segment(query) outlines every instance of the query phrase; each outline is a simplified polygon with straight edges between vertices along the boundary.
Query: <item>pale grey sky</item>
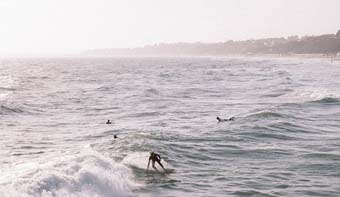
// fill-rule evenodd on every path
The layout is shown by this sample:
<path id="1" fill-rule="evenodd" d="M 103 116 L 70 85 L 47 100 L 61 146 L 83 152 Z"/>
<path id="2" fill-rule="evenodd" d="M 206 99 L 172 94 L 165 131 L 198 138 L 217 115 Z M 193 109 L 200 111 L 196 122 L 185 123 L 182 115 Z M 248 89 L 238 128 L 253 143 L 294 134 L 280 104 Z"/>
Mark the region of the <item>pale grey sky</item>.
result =
<path id="1" fill-rule="evenodd" d="M 216 42 L 230 40 L 241 40 L 253 38 L 278 37 L 292 35 L 316 35 L 328 33 L 335 33 L 340 27 L 340 0 L 0 0 L 0 54 L 23 53 L 40 53 L 69 52 L 97 48 L 133 47 L 164 42 Z"/>

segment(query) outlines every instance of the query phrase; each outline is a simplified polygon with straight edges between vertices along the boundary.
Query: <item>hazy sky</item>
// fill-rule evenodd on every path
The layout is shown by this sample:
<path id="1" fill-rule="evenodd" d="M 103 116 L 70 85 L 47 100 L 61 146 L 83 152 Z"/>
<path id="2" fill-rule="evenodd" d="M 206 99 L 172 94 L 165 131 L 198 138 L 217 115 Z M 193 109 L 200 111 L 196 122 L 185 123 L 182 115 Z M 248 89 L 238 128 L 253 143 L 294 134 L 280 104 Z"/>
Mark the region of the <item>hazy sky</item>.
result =
<path id="1" fill-rule="evenodd" d="M 0 54 L 19 53 L 31 53 L 70 52 L 80 50 L 98 48 L 127 47 L 133 47 L 163 42 L 194 42 L 198 41 L 205 42 L 212 42 L 225 41 L 230 39 L 241 40 L 253 38 L 274 37 L 293 35 L 315 35 L 329 33 L 335 33 L 340 27 L 340 0 L 0 0 Z"/>

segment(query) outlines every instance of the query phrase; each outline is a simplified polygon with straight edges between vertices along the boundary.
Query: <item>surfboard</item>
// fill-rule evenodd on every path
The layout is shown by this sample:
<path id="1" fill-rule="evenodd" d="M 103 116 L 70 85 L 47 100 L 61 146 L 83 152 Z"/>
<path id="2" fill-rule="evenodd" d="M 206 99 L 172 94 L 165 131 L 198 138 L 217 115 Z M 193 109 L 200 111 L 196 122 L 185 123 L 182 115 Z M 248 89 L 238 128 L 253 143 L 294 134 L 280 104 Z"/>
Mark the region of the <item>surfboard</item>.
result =
<path id="1" fill-rule="evenodd" d="M 152 164 L 150 161 L 150 165 L 148 171 L 146 170 L 148 162 L 149 154 L 150 153 L 130 153 L 132 154 L 128 154 L 123 160 L 122 163 L 128 166 L 139 173 L 151 173 L 168 174 L 172 173 L 176 170 L 162 158 L 161 162 L 165 168 L 165 172 L 157 163 L 155 165 L 157 169 L 156 171 L 153 167 L 152 169 Z"/>

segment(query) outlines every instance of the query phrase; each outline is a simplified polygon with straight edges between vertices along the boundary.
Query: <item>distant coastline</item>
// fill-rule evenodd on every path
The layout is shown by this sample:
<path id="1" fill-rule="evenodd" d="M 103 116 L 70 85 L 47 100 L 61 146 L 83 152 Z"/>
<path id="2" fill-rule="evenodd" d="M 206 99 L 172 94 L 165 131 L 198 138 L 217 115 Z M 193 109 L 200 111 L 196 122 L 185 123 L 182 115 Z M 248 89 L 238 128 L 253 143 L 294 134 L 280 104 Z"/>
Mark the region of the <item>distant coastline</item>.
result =
<path id="1" fill-rule="evenodd" d="M 327 58 L 332 57 L 337 59 L 340 55 L 340 30 L 335 34 L 327 34 L 316 36 L 305 36 L 301 37 L 297 36 L 290 36 L 286 38 L 277 38 L 255 39 L 240 41 L 236 41 L 230 40 L 225 42 L 213 43 L 203 43 L 199 42 L 193 43 L 164 43 L 133 48 L 119 48 L 97 49 L 93 49 L 82 52 L 82 55 L 95 56 L 233 56 L 237 55 L 244 56 L 261 56 L 284 57 L 302 57 L 311 58 L 309 57 Z"/>

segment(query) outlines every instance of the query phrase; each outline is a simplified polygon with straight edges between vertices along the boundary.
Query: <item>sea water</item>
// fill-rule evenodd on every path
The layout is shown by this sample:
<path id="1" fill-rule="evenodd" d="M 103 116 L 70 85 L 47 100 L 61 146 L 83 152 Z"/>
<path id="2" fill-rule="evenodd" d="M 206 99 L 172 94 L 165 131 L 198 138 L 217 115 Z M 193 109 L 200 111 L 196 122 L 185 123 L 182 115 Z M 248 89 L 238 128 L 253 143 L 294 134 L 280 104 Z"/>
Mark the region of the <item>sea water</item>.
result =
<path id="1" fill-rule="evenodd" d="M 106 196 L 309 196 L 340 196 L 340 62 L 326 59 L 270 58 L 205 58 L 44 58 L 0 59 L 0 196 Z M 150 151 L 159 153 L 166 168 L 171 169 L 171 173 L 145 172 Z M 223 118 L 235 117 L 233 121 L 217 123 L 216 116 Z M 111 119 L 112 124 L 104 124 Z"/>

